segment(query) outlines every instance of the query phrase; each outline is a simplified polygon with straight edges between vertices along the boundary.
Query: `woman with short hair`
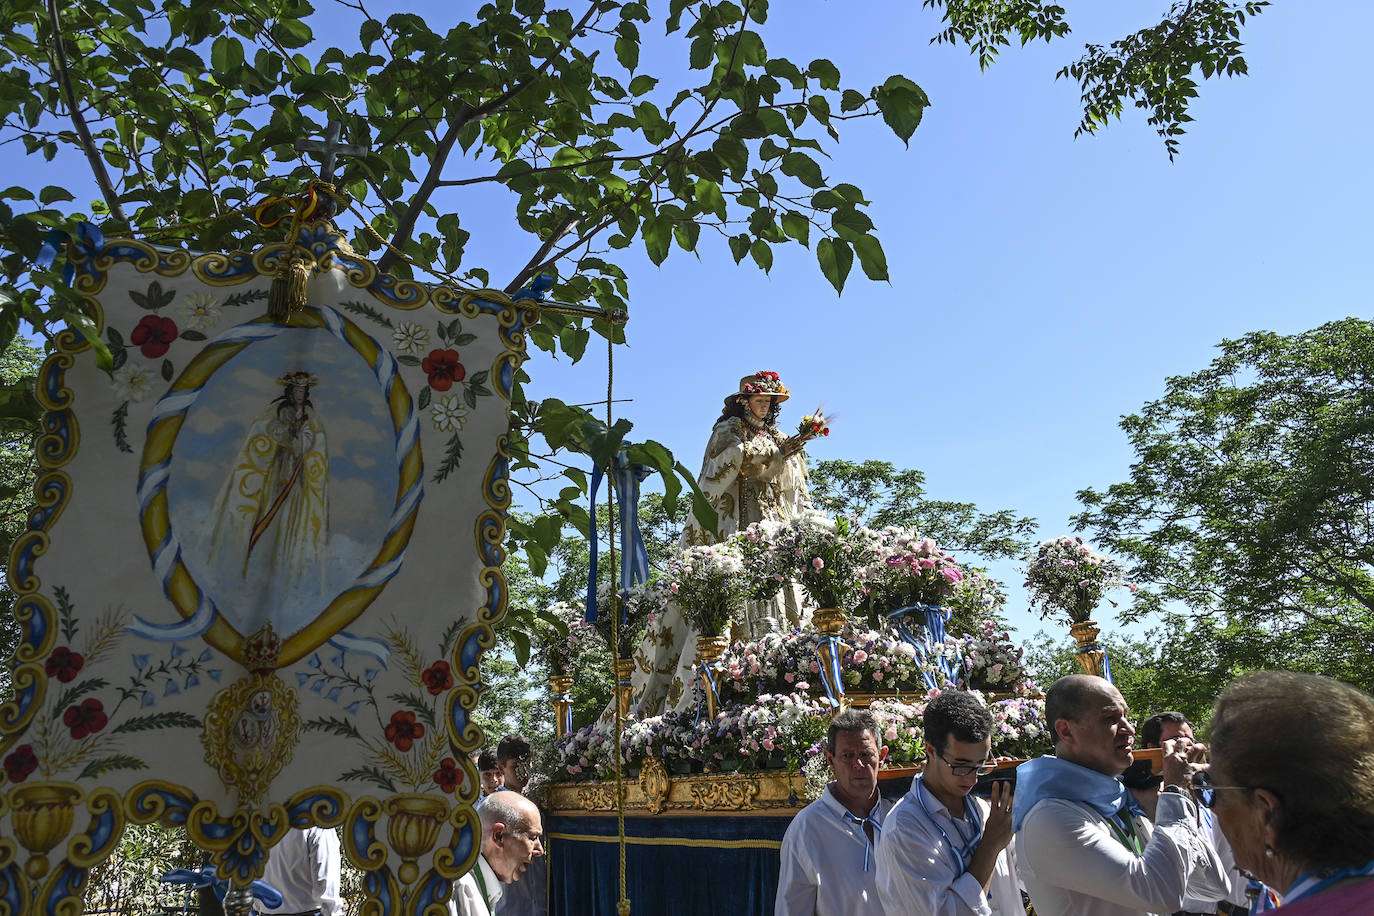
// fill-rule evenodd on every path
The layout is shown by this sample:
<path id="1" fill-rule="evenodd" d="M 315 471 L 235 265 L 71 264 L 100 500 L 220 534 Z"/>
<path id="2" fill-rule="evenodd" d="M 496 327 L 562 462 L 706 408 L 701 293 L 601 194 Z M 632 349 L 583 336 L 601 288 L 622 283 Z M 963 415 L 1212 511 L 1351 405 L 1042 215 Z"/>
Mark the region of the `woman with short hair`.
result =
<path id="1" fill-rule="evenodd" d="M 1374 913 L 1374 698 L 1348 685 L 1321 676 L 1272 671 L 1242 676 L 1226 688 L 1218 698 L 1211 728 L 1211 766 L 1201 801 L 1212 806 L 1233 849 L 1236 863 L 1282 894 L 1284 913 L 1299 916 Z"/>

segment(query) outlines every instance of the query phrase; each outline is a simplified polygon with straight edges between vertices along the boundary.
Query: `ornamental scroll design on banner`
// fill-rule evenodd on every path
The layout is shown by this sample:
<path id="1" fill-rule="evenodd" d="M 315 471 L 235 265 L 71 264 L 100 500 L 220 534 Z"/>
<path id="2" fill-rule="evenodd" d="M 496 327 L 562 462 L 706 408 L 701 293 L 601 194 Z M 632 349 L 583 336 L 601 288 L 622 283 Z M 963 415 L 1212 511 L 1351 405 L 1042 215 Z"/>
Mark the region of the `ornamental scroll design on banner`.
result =
<path id="1" fill-rule="evenodd" d="M 470 716 L 481 688 L 478 662 L 505 611 L 504 534 L 509 503 L 507 433 L 511 391 L 535 311 L 495 291 L 462 292 L 387 276 L 352 250 L 328 221 L 300 225 L 296 250 L 314 261 L 305 304 L 280 321 L 266 316 L 269 287 L 287 246 L 195 256 L 128 240 L 99 241 L 72 256 L 75 283 L 113 359 L 103 368 L 82 336 L 63 331 L 39 376 L 37 394 L 44 409 L 33 510 L 11 553 L 10 578 L 23 635 L 13 661 L 14 698 L 0 708 L 0 914 L 79 914 L 89 869 L 108 858 L 129 823 L 180 826 L 236 887 L 259 877 L 271 849 L 292 827 L 339 827 L 347 857 L 367 872 L 368 916 L 422 913 L 446 903 L 452 883 L 477 858 L 477 775 L 467 755 L 482 739 Z"/>

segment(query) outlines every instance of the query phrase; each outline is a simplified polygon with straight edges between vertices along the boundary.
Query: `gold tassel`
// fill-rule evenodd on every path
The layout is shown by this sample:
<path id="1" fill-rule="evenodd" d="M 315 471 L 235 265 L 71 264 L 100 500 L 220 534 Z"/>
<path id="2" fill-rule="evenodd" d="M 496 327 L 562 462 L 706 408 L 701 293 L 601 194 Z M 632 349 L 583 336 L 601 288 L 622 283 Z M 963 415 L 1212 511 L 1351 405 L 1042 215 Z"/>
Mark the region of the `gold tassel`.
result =
<path id="1" fill-rule="evenodd" d="M 279 323 L 286 322 L 290 313 L 304 308 L 307 303 L 307 288 L 310 275 L 310 267 L 306 260 L 295 254 L 288 256 L 283 252 L 282 261 L 274 277 L 269 291 L 267 312 L 270 319 Z"/>

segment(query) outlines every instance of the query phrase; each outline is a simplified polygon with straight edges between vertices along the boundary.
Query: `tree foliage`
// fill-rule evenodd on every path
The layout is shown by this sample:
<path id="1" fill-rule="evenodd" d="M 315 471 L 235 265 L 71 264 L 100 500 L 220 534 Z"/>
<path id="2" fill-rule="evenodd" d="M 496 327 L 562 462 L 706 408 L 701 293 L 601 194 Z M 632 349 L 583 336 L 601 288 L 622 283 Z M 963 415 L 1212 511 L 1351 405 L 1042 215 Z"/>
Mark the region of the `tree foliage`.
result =
<path id="1" fill-rule="evenodd" d="M 1085 510 L 1074 519 L 1078 530 L 1091 529 L 1098 545 L 1132 564 L 1131 576 L 1155 587 L 1137 596 L 1131 618 L 1178 602 L 1210 620 L 1242 660 L 1339 676 L 1368 689 L 1374 686 L 1374 656 L 1363 650 L 1374 642 L 1374 323 L 1353 317 L 1290 336 L 1260 331 L 1220 344 L 1221 354 L 1203 371 L 1167 380 L 1166 395 L 1121 422 L 1136 453 L 1128 481 L 1078 494 Z"/>
<path id="2" fill-rule="evenodd" d="M 889 462 L 878 460 L 855 462 L 843 460 L 819 461 L 809 474 L 812 497 L 817 506 L 834 515 L 853 515 L 869 527 L 913 526 L 951 552 L 972 553 L 984 559 L 1021 557 L 1029 547 L 1036 529 L 1036 520 L 1008 510 L 982 512 L 973 503 L 927 499 L 923 472 L 915 469 L 897 469 Z"/>

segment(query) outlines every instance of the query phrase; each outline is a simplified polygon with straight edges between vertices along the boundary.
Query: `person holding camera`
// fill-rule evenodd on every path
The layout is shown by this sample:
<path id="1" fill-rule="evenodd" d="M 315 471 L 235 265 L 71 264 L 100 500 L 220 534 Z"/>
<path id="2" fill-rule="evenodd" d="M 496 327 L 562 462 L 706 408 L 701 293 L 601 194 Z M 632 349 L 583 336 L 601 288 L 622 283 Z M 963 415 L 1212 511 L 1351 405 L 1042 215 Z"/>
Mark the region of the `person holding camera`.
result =
<path id="1" fill-rule="evenodd" d="M 889 813 L 876 851 L 878 896 L 888 916 L 919 914 L 923 916 L 1022 916 L 1024 910 L 1015 862 L 1011 824 L 1013 792 L 1008 782 L 995 782 L 988 802 L 969 795 L 979 776 L 991 771 L 992 714 L 985 704 L 968 692 L 947 689 L 928 703 L 924 716 L 927 763 L 909 791 Z"/>
<path id="2" fill-rule="evenodd" d="M 1046 720 L 1051 728 L 1056 756 L 1039 758 L 1020 765 L 1013 815 L 1021 876 L 1037 911 L 1058 916 L 1131 916 L 1177 912 L 1186 897 L 1218 900 L 1228 889 L 1219 858 L 1204 833 L 1191 792 L 1193 769 L 1186 747 L 1172 739 L 1164 740 L 1163 787 L 1150 813 L 1116 777 L 1132 763 L 1134 731 L 1125 700 L 1111 683 L 1096 676 L 1072 675 L 1058 679 L 1046 693 Z"/>

